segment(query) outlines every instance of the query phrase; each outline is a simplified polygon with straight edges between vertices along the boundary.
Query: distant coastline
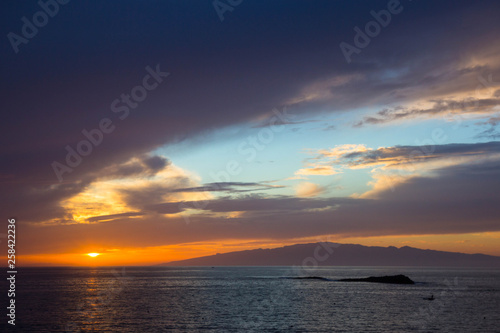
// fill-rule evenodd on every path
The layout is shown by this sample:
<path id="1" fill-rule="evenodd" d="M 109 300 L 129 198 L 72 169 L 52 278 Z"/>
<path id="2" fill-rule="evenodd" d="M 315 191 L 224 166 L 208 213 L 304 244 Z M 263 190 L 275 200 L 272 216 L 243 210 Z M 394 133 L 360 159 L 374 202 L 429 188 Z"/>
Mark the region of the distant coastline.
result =
<path id="1" fill-rule="evenodd" d="M 303 266 L 305 261 L 309 261 L 319 266 L 398 266 L 421 267 L 496 268 L 500 268 L 500 257 L 482 254 L 469 254 L 431 250 L 424 250 L 406 246 L 398 248 L 392 246 L 388 247 L 365 246 L 354 244 L 322 243 L 310 243 L 308 244 L 299 244 L 270 249 L 260 249 L 240 251 L 162 263 L 156 266 Z M 315 253 L 318 258 L 314 258 Z"/>

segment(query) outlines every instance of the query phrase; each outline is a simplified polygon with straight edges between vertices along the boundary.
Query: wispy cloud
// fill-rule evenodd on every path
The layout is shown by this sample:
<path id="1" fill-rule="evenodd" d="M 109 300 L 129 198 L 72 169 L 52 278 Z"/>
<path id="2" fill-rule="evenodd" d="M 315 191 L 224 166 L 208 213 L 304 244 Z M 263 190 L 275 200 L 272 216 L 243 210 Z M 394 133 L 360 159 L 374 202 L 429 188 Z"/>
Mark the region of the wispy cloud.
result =
<path id="1" fill-rule="evenodd" d="M 316 184 L 309 182 L 302 182 L 297 185 L 296 184 L 295 191 L 297 196 L 300 197 L 314 197 L 319 195 L 323 193 L 325 190 L 324 188 Z"/>
<path id="2" fill-rule="evenodd" d="M 216 182 L 214 183 L 207 183 L 202 186 L 185 188 L 180 188 L 171 190 L 171 192 L 230 192 L 232 193 L 249 192 L 274 189 L 286 187 L 282 185 L 269 185 L 262 182 Z"/>
<path id="3" fill-rule="evenodd" d="M 324 176 L 337 174 L 339 172 L 335 170 L 332 166 L 326 165 L 325 166 L 319 165 L 313 165 L 309 164 L 310 166 L 311 167 L 300 169 L 294 173 L 296 174 L 294 175 L 301 175 L 305 176 L 310 175 L 324 175 Z"/>
<path id="4" fill-rule="evenodd" d="M 443 99 L 430 101 L 434 104 L 428 108 L 421 108 L 400 106 L 389 109 L 384 109 L 378 112 L 373 116 L 367 116 L 362 120 L 352 125 L 355 127 L 360 127 L 367 124 L 383 124 L 403 120 L 418 118 L 427 118 L 449 116 L 450 118 L 455 117 L 464 117 L 468 115 L 484 117 L 495 113 L 500 110 L 500 99 L 496 98 L 480 99 L 468 98 L 461 100 L 445 100 Z"/>

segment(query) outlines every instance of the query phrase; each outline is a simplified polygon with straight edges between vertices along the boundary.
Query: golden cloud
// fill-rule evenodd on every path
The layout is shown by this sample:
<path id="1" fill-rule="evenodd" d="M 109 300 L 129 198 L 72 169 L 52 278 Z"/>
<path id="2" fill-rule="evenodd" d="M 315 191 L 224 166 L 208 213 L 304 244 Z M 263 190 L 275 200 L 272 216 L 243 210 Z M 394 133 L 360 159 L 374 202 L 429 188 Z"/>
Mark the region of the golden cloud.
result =
<path id="1" fill-rule="evenodd" d="M 316 184 L 309 182 L 301 182 L 295 187 L 296 195 L 300 197 L 313 197 L 318 195 L 324 192 L 324 188 Z"/>

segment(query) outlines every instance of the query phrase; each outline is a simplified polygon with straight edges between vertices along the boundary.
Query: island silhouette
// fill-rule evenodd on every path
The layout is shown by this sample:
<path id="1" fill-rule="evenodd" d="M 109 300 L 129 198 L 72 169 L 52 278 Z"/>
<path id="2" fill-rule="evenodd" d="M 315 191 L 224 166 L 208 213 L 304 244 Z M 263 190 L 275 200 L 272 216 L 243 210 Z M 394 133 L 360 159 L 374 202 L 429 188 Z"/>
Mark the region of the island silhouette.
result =
<path id="1" fill-rule="evenodd" d="M 425 250 L 406 246 L 399 248 L 392 246 L 387 247 L 367 246 L 352 244 L 325 243 L 318 243 L 298 244 L 270 249 L 258 249 L 232 252 L 163 263 L 159 266 L 303 266 L 305 261 L 315 262 L 319 266 L 398 266 L 443 267 L 481 267 L 500 268 L 500 257 L 481 254 L 469 254 L 431 250 Z"/>

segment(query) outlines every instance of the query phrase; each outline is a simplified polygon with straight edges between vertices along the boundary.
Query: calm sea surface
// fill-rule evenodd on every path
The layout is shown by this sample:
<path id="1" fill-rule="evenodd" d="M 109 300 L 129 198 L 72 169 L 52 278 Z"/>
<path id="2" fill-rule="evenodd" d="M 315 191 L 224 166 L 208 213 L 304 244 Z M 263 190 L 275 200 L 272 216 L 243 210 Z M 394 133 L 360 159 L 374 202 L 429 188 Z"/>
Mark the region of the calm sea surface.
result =
<path id="1" fill-rule="evenodd" d="M 328 267 L 305 271 L 294 270 L 290 267 L 239 267 L 223 268 L 128 267 L 124 268 L 20 268 L 17 275 L 16 288 L 16 329 L 6 324 L 6 298 L 2 297 L 4 311 L 1 331 L 38 332 L 317 332 L 500 332 L 500 270 L 495 270 L 353 267 Z M 395 285 L 371 283 L 339 282 L 333 280 L 349 277 L 366 277 L 372 275 L 401 274 L 406 275 L 418 283 L 414 285 Z M 319 276 L 327 279 L 294 279 L 299 276 Z M 434 301 L 424 300 L 432 294 L 436 297 Z M 1 288 L 6 291 L 7 287 L 4 281 Z"/>

